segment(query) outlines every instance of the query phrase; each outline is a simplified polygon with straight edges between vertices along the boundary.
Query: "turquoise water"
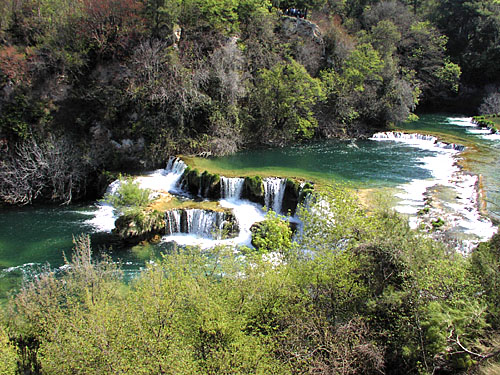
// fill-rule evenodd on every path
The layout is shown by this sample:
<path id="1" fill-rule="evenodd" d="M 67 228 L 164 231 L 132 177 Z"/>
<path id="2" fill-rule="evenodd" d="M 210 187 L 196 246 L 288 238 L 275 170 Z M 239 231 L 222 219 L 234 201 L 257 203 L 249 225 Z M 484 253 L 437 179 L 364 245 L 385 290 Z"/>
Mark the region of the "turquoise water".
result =
<path id="1" fill-rule="evenodd" d="M 459 120 L 459 116 L 454 117 L 450 117 L 443 115 L 424 115 L 419 121 L 407 124 L 403 124 L 399 126 L 402 130 L 410 130 L 422 133 L 431 132 L 436 132 L 457 137 L 457 141 L 471 142 L 476 147 L 477 151 L 465 153 L 466 163 L 466 168 L 475 174 L 484 176 L 484 189 L 486 194 L 485 198 L 488 212 L 496 221 L 500 221 L 500 137 L 476 133 L 477 129 L 471 127 Z M 455 125 L 458 123 L 462 124 L 459 126 Z"/>
<path id="2" fill-rule="evenodd" d="M 404 144 L 397 144 L 367 140 L 359 140 L 355 142 L 332 140 L 315 142 L 302 145 L 275 149 L 254 150 L 241 152 L 234 155 L 215 159 L 215 166 L 225 169 L 251 170 L 255 169 L 266 170 L 278 169 L 290 175 L 307 175 L 333 181 L 347 182 L 358 187 L 371 187 L 392 186 L 411 181 L 416 178 L 427 178 L 432 177 L 430 173 L 417 158 L 435 154 L 431 151 L 419 150 Z"/>
<path id="3" fill-rule="evenodd" d="M 169 249 L 167 245 L 120 249 L 110 235 L 94 233 L 94 228 L 85 222 L 91 218 L 95 209 L 92 205 L 40 207 L 0 208 L 0 298 L 19 287 L 21 280 L 37 272 L 48 263 L 51 268 L 57 268 L 64 264 L 64 252 L 70 258 L 73 237 L 83 233 L 90 233 L 94 249 L 109 249 L 114 259 L 122 261 L 124 272 L 133 274 L 161 252 Z M 221 168 L 246 170 L 257 169 L 279 169 L 292 176 L 298 173 L 333 181 L 343 181 L 358 187 L 375 187 L 396 186 L 413 180 L 430 178 L 431 174 L 420 158 L 434 155 L 434 151 L 417 149 L 402 143 L 373 141 L 369 140 L 351 142 L 331 140 L 277 149 L 246 151 L 228 157 L 213 159 Z M 500 141 L 487 140 L 469 132 L 470 128 L 451 124 L 444 115 L 423 116 L 420 121 L 404 125 L 405 129 L 424 133 L 429 131 L 445 133 L 475 144 L 479 147 L 480 152 L 473 154 L 469 165 L 472 171 L 484 175 L 486 184 L 488 208 L 494 215 L 500 215 L 499 203 L 500 199 Z"/>

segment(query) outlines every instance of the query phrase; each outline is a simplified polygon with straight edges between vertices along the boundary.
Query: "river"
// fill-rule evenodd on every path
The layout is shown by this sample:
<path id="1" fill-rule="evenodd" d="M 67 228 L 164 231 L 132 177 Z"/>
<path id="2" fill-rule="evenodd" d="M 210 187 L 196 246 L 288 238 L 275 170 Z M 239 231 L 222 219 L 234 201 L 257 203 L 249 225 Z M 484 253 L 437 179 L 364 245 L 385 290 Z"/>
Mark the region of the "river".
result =
<path id="1" fill-rule="evenodd" d="M 233 175 L 249 173 L 293 176 L 327 182 L 342 182 L 357 188 L 391 188 L 398 200 L 396 207 L 400 212 L 407 213 L 416 226 L 416 213 L 423 206 L 426 192 L 432 188 L 436 197 L 445 202 L 440 206 L 451 222 L 456 221 L 456 231 L 483 234 L 485 238 L 491 235 L 492 226 L 473 213 L 476 176 L 463 173 L 455 163 L 459 157 L 467 157 L 463 165 L 474 174 L 481 174 L 484 178 L 485 199 L 490 216 L 500 219 L 500 140 L 498 135 L 491 135 L 473 125 L 468 118 L 439 115 L 424 115 L 419 121 L 401 126 L 404 131 L 440 135 L 467 146 L 466 152 L 459 155 L 459 151 L 444 147 L 437 147 L 433 140 L 417 138 L 384 139 L 383 135 L 376 139 L 351 142 L 334 140 L 308 143 L 304 145 L 273 149 L 246 151 L 227 157 L 204 160 L 212 167 Z M 115 260 L 119 259 L 126 274 L 133 275 L 158 254 L 173 246 L 169 240 L 175 239 L 180 244 L 206 244 L 207 240 L 183 235 L 167 238 L 158 246 L 139 246 L 129 249 L 119 249 L 106 233 L 112 223 L 110 206 L 90 204 L 65 207 L 40 207 L 3 208 L 0 212 L 0 298 L 19 288 L 21 280 L 28 279 L 46 267 L 56 270 L 64 264 L 64 254 L 70 258 L 73 236 L 85 233 L 91 234 L 94 249 L 107 249 Z M 240 216 L 260 220 L 264 217 L 264 212 L 254 204 L 228 199 L 222 204 L 241 212 Z M 170 177 L 161 171 L 145 179 L 148 184 L 163 178 L 163 184 Z M 241 234 L 236 241 L 248 242 L 248 238 Z M 243 225 L 251 226 L 251 221 Z"/>

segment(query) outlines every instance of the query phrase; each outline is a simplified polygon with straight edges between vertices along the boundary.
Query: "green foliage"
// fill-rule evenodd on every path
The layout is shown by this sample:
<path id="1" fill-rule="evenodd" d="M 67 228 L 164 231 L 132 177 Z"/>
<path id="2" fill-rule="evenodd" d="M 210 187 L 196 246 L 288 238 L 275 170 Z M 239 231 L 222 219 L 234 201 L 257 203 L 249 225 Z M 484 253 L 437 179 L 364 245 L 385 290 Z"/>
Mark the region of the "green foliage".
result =
<path id="1" fill-rule="evenodd" d="M 36 131 L 38 127 L 43 127 L 52 121 L 50 111 L 46 106 L 46 104 L 40 101 L 32 101 L 28 96 L 23 93 L 18 93 L 15 96 L 13 101 L 6 104 L 2 110 L 2 116 L 0 116 L 0 132 L 1 132 L 17 140 L 18 139 L 25 140 L 31 136 Z"/>
<path id="2" fill-rule="evenodd" d="M 500 326 L 500 276 L 498 271 L 500 266 L 500 234 L 496 233 L 490 241 L 480 244 L 473 252 L 471 258 L 471 270 L 474 276 L 480 281 L 482 288 L 484 297 L 488 307 L 488 320 L 497 330 Z"/>
<path id="3" fill-rule="evenodd" d="M 9 338 L 4 328 L 0 326 L 0 374 L 15 374 L 17 366 L 17 359 L 15 347 L 10 343 Z"/>
<path id="4" fill-rule="evenodd" d="M 441 218 L 439 218 L 431 222 L 432 226 L 436 229 L 441 227 L 444 226 L 445 223 L 443 219 Z"/>
<path id="5" fill-rule="evenodd" d="M 121 283 L 121 272 L 106 258 L 99 261 L 92 258 L 88 237 L 78 237 L 72 259 L 63 275 L 44 274 L 27 285 L 9 304 L 6 317 L 10 335 L 18 349 L 27 354 L 20 371 L 37 368 L 49 373 L 82 373 L 107 374 L 114 372 L 190 374 L 197 373 L 307 374 L 319 369 L 333 373 L 340 368 L 351 374 L 381 372 L 385 367 L 393 373 L 430 374 L 437 368 L 455 372 L 468 370 L 475 360 L 495 351 L 484 347 L 489 329 L 496 329 L 498 286 L 496 280 L 498 236 L 474 252 L 471 262 L 410 228 L 404 218 L 386 208 L 379 208 L 368 216 L 350 191 L 338 187 L 322 193 L 314 193 L 308 203 L 310 208 L 301 212 L 304 227 L 295 245 L 290 243 L 290 228 L 271 212 L 261 226 L 267 230 L 265 238 L 260 231 L 261 251 L 287 252 L 280 262 L 261 256 L 242 256 L 231 248 L 219 247 L 209 250 L 187 248 L 173 251 L 157 260 L 127 285 Z"/>
<path id="6" fill-rule="evenodd" d="M 257 131 L 253 137 L 271 145 L 282 145 L 293 139 L 303 139 L 311 138 L 317 125 L 317 121 L 313 113 L 313 108 L 316 103 L 324 99 L 323 89 L 319 80 L 310 77 L 305 68 L 291 58 L 288 63 L 278 64 L 269 70 L 265 69 L 261 71 L 252 94 L 252 103 Z"/>
<path id="7" fill-rule="evenodd" d="M 343 73 L 348 86 L 356 91 L 363 92 L 365 89 L 365 82 L 371 82 L 382 81 L 381 71 L 382 73 L 383 63 L 377 51 L 373 48 L 371 44 L 360 44 L 356 48 L 345 62 Z"/>
<path id="8" fill-rule="evenodd" d="M 265 220 L 256 224 L 252 229 L 252 243 L 260 253 L 265 253 L 276 252 L 285 255 L 289 253 L 292 247 L 292 231 L 288 222 L 282 217 L 281 217 L 272 211 L 268 211 Z"/>
<path id="9" fill-rule="evenodd" d="M 212 28 L 225 34 L 230 34 L 238 30 L 238 15 L 237 11 L 238 5 L 238 1 L 234 0 L 224 0 L 220 1 L 212 0 L 185 0 L 182 2 L 183 10 L 181 17 L 181 22 L 192 27 Z"/>
<path id="10" fill-rule="evenodd" d="M 120 177 L 119 180 L 119 186 L 115 193 L 106 195 L 105 201 L 113 206 L 117 210 L 124 212 L 146 207 L 151 201 L 150 196 L 152 192 L 148 189 L 144 189 L 140 188 L 139 183 L 130 178 L 125 179 Z"/>

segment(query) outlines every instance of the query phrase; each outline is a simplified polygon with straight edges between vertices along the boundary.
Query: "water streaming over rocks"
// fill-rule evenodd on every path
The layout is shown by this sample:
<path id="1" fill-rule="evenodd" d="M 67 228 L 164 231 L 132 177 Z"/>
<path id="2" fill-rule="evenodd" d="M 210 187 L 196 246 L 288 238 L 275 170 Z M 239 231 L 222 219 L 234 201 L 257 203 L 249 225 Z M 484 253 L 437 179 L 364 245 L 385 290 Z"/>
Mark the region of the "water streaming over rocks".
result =
<path id="1" fill-rule="evenodd" d="M 457 242 L 457 248 L 467 254 L 477 242 L 487 240 L 497 231 L 489 219 L 481 216 L 479 210 L 477 177 L 461 170 L 457 164 L 458 154 L 466 148 L 461 145 L 439 142 L 436 137 L 425 135 L 387 132 L 375 134 L 372 139 L 378 141 L 386 141 L 403 142 L 418 148 L 435 151 L 435 155 L 418 158 L 424 167 L 431 172 L 433 178 L 423 179 L 415 179 L 398 187 L 402 191 L 395 195 L 400 199 L 395 209 L 399 212 L 409 215 L 410 225 L 415 228 L 420 227 L 432 230 L 432 223 L 442 219 L 445 225 L 439 233 L 445 233 Z M 473 239 L 461 241 L 462 233 L 471 235 Z"/>
<path id="2" fill-rule="evenodd" d="M 477 176 L 463 171 L 457 164 L 462 148 L 441 143 L 433 136 L 382 133 L 369 140 L 359 140 L 356 147 L 349 147 L 342 141 L 323 141 L 284 149 L 247 151 L 238 160 L 245 168 L 276 167 L 282 171 L 289 167 L 291 177 L 301 171 L 314 172 L 306 180 L 326 176 L 330 180 L 352 182 L 355 187 L 398 187 L 396 209 L 407 214 L 413 227 L 428 226 L 438 218 L 442 218 L 445 225 L 432 233 L 451 233 L 462 243 L 462 250 L 467 253 L 480 239 L 486 240 L 496 231 L 490 220 L 480 215 L 478 208 L 478 186 L 484 186 L 489 212 L 499 214 L 499 163 L 500 135 L 491 133 L 473 123 L 471 118 L 458 118 L 430 115 L 424 115 L 418 123 L 404 125 L 412 132 L 440 131 L 478 143 L 481 149 L 477 154 L 479 162 L 469 161 L 468 167 L 474 172 L 483 174 L 481 182 Z M 13 207 L 0 211 L 0 280 L 11 283 L 17 278 L 38 274 L 38 269 L 49 263 L 55 270 L 64 265 L 63 252 L 70 258 L 72 235 L 92 232 L 94 246 L 108 247 L 106 232 L 113 230 L 116 215 L 111 205 L 101 202 L 94 206 L 46 207 Z M 181 211 L 173 210 L 164 213 L 168 227 L 161 243 L 152 247 L 157 254 L 170 246 L 164 243 L 174 241 L 181 245 L 198 245 L 205 248 L 217 245 L 251 245 L 251 224 L 264 219 L 266 214 L 262 207 L 264 203 L 279 213 L 286 204 L 280 203 L 284 183 L 282 179 L 266 179 L 265 185 L 258 183 L 240 193 L 242 179 L 220 179 L 224 187 L 215 184 L 213 190 L 224 197 L 218 202 L 222 209 L 231 211 L 238 221 L 239 231 L 235 238 L 218 239 L 202 233 L 213 233 L 210 228 L 220 228 L 215 218 L 215 225 L 205 225 L 209 220 L 193 213 L 189 216 L 198 223 L 190 225 L 190 229 L 198 231 L 203 235 L 181 232 Z M 136 178 L 140 185 L 155 191 L 186 195 L 179 183 L 187 167 L 179 158 L 170 158 L 165 168 Z M 134 251 L 116 252 L 116 258 L 122 259 L 125 272 L 132 276 L 151 258 L 139 257 Z M 260 199 L 258 204 L 241 198 L 242 194 L 248 198 L 250 189 Z M 107 194 L 114 194 L 121 184 L 116 180 L 108 188 Z M 263 197 L 265 187 L 267 198 Z M 263 190 L 252 189 L 257 186 Z"/>
<path id="3" fill-rule="evenodd" d="M 235 218 L 230 214 L 226 212 L 200 209 L 181 209 L 179 210 L 170 210 L 166 212 L 166 235 L 171 235 L 184 233 L 191 234 L 209 239 L 221 239 L 223 234 L 230 235 L 235 233 L 224 233 L 230 229 L 234 232 L 237 228 L 237 223 Z"/>
<path id="4" fill-rule="evenodd" d="M 186 164 L 180 159 L 176 157 L 170 157 L 165 169 L 158 169 L 144 176 L 140 176 L 135 179 L 143 189 L 151 189 L 153 198 L 157 197 L 162 192 L 179 193 L 178 183 L 186 168 Z M 104 200 L 97 203 L 97 211 L 93 218 L 86 221 L 86 223 L 94 228 L 98 232 L 111 232 L 114 228 L 117 217 L 117 213 L 111 205 Z M 122 182 L 121 180 L 116 180 L 108 186 L 105 196 L 116 194 Z"/>
<path id="5" fill-rule="evenodd" d="M 264 178 L 264 184 L 265 206 L 269 209 L 273 210 L 275 213 L 280 214 L 282 213 L 282 208 L 286 185 L 286 179 L 278 178 Z"/>
<path id="6" fill-rule="evenodd" d="M 234 178 L 220 177 L 221 193 L 221 199 L 239 199 L 241 198 L 244 185 L 244 178 Z"/>
<path id="7" fill-rule="evenodd" d="M 411 144 L 422 145 L 428 143 L 433 144 L 436 148 L 450 149 L 458 151 L 465 151 L 465 146 L 453 143 L 439 142 L 437 137 L 430 135 L 426 135 L 415 133 L 391 132 L 380 132 L 374 134 L 371 139 L 377 140 L 409 141 L 407 142 Z"/>

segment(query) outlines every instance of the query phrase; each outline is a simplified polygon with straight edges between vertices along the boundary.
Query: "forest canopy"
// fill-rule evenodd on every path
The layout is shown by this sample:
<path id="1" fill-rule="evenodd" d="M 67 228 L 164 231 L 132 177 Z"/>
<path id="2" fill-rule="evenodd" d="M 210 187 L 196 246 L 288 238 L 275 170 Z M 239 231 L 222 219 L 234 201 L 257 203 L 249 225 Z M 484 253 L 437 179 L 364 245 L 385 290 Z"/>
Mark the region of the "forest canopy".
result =
<path id="1" fill-rule="evenodd" d="M 260 0 L 4 0 L 0 6 L 0 138 L 7 152 L 1 154 L 0 186 L 15 186 L 19 181 L 12 169 L 28 169 L 33 161 L 22 157 L 24 149 L 36 147 L 72 147 L 71 158 L 56 150 L 60 158 L 46 166 L 46 174 L 25 179 L 31 198 L 22 202 L 8 189 L 0 188 L 1 200 L 13 203 L 25 203 L 49 197 L 62 203 L 97 193 L 87 187 L 97 184 L 103 170 L 119 171 L 151 168 L 164 163 L 167 156 L 180 153 L 220 155 L 229 154 L 247 147 L 283 145 L 320 137 L 362 137 L 414 117 L 415 110 L 467 108 L 474 113 L 483 100 L 494 104 L 498 95 L 498 45 L 500 8 L 497 1 L 440 1 L 428 0 L 396 1 L 352 0 L 271 1 Z M 60 162 L 71 165 L 64 178 L 73 181 L 62 192 L 48 179 Z M 290 15 L 291 8 L 300 10 L 300 15 Z"/>

